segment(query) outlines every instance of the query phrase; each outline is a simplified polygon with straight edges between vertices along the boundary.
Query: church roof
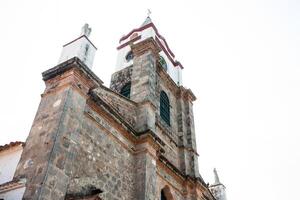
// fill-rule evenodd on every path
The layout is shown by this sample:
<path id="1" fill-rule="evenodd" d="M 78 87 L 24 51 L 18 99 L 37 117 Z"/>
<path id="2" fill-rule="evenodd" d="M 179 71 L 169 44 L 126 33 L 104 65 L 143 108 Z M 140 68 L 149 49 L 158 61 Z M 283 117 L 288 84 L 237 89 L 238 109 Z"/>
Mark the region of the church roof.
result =
<path id="1" fill-rule="evenodd" d="M 150 17 L 148 16 L 142 24 L 141 27 L 142 27 L 148 24 L 152 23 L 152 21 Z"/>
<path id="2" fill-rule="evenodd" d="M 25 144 L 25 143 L 20 141 L 16 141 L 14 142 L 10 142 L 9 144 L 1 145 L 0 148 L 0 152 L 16 146 L 20 146 L 20 145 L 24 146 Z"/>
<path id="3" fill-rule="evenodd" d="M 8 192 L 9 191 L 22 187 L 26 186 L 25 185 L 26 180 L 24 179 L 14 179 L 8 182 L 6 182 L 2 184 L 0 184 L 0 193 Z"/>

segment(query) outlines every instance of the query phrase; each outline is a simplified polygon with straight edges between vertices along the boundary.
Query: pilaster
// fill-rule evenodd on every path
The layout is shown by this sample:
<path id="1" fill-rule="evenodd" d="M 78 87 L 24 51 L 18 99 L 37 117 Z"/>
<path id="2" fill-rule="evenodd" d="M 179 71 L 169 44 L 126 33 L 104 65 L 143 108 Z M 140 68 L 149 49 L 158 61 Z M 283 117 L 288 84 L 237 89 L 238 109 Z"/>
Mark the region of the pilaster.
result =
<path id="1" fill-rule="evenodd" d="M 157 158 L 156 151 L 157 153 L 159 147 L 158 146 L 153 139 L 149 134 L 145 134 L 140 138 L 137 145 L 136 146 L 136 157 L 135 155 L 136 163 L 135 169 L 136 171 L 136 199 L 143 200 L 156 200 L 157 191 L 157 187 L 156 183 L 157 179 L 156 160 Z"/>
<path id="2" fill-rule="evenodd" d="M 132 50 L 134 55 L 132 75 L 131 76 L 131 100 L 139 103 L 138 112 L 139 113 L 137 126 L 135 127 L 138 132 L 142 132 L 149 129 L 153 131 L 155 130 L 155 113 L 158 106 L 156 102 L 155 88 L 156 84 L 156 61 L 158 58 L 158 53 L 160 50 L 153 39 L 149 37 L 149 39 L 134 45 L 132 45 Z"/>

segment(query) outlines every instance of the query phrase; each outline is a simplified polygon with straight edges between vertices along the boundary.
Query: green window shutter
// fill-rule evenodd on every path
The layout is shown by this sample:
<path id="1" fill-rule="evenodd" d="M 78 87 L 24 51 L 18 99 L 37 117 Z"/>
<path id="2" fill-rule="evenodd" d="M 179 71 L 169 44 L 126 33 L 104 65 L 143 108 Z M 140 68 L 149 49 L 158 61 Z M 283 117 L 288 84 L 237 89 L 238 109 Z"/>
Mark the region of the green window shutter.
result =
<path id="1" fill-rule="evenodd" d="M 167 95 L 163 90 L 160 94 L 160 115 L 163 120 L 170 126 L 170 106 L 169 99 Z"/>
<path id="2" fill-rule="evenodd" d="M 120 94 L 124 96 L 125 97 L 129 98 L 130 99 L 131 86 L 131 82 L 130 82 L 126 84 L 122 87 L 122 88 L 120 92 Z"/>

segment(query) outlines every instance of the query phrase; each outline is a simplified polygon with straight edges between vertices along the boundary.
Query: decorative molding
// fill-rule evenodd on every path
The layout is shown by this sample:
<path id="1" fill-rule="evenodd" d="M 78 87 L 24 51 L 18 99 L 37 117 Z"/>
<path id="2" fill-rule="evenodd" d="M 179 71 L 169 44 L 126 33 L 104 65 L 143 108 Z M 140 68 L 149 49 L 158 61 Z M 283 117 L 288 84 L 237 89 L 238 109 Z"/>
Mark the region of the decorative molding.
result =
<path id="1" fill-rule="evenodd" d="M 42 73 L 43 79 L 45 81 L 46 81 L 67 71 L 70 69 L 75 67 L 79 69 L 91 79 L 94 80 L 97 85 L 99 85 L 103 84 L 103 82 L 102 80 L 98 78 L 98 76 L 93 73 L 90 68 L 87 67 L 79 58 L 75 57 L 72 58 Z"/>
<path id="2" fill-rule="evenodd" d="M 17 142 L 11 142 L 8 144 L 7 144 L 0 146 L 0 152 L 3 151 L 7 150 L 14 147 L 20 146 L 24 147 L 25 145 L 25 143 L 20 141 L 15 141 Z"/>
<path id="3" fill-rule="evenodd" d="M 91 43 L 93 47 L 97 50 L 97 47 L 90 41 L 86 35 L 83 35 L 79 37 L 70 42 L 69 42 L 66 44 L 62 46 L 64 47 L 78 40 L 83 37 L 84 37 Z"/>
<path id="4" fill-rule="evenodd" d="M 155 37 L 155 40 L 163 51 L 165 52 L 168 58 L 172 63 L 175 67 L 178 66 L 182 67 L 180 68 L 183 69 L 183 67 L 180 62 L 175 60 L 170 56 L 168 52 L 165 48 L 161 43 L 159 39 L 157 38 L 159 37 Z"/>
<path id="5" fill-rule="evenodd" d="M 120 42 L 126 39 L 134 33 L 136 32 L 140 32 L 146 29 L 151 27 L 154 29 L 155 33 L 156 34 L 155 39 L 159 45 L 165 53 L 174 66 L 180 66 L 182 70 L 184 68 L 180 62 L 175 60 L 174 59 L 175 55 L 174 54 L 169 47 L 168 44 L 163 36 L 159 34 L 159 33 L 156 27 L 153 23 L 148 23 L 150 24 L 146 24 L 146 25 L 136 29 L 134 29 L 126 35 L 122 37 L 119 41 Z M 124 44 L 119 46 L 120 47 L 122 46 L 123 49 L 123 45 L 127 46 L 130 41 L 125 43 Z M 164 45 L 161 42 L 160 40 L 162 40 L 164 43 L 166 47 L 165 49 Z"/>
<path id="6" fill-rule="evenodd" d="M 149 38 L 147 39 L 142 41 L 136 44 L 132 44 L 131 47 L 132 50 L 134 54 L 134 56 L 139 56 L 144 54 L 145 52 L 150 51 L 152 52 L 156 60 L 158 60 L 159 56 L 159 51 L 160 53 L 161 49 L 157 44 L 153 38 Z"/>
<path id="7" fill-rule="evenodd" d="M 13 190 L 20 188 L 25 187 L 26 179 L 14 179 L 14 180 L 1 184 L 0 185 L 0 194 L 3 193 Z"/>
<path id="8" fill-rule="evenodd" d="M 156 34 L 159 38 L 163 40 L 170 54 L 174 57 L 175 57 L 174 53 L 171 51 L 165 39 L 162 35 L 159 34 L 158 30 L 154 24 L 152 23 L 148 23 L 150 24 L 146 24 L 146 25 L 136 29 L 134 29 L 131 31 L 126 35 L 122 37 L 119 41 L 120 42 L 128 38 L 132 33 L 136 32 L 140 32 L 150 27 L 152 27 L 154 30 Z"/>
<path id="9" fill-rule="evenodd" d="M 117 50 L 119 50 L 131 44 L 134 44 L 132 43 L 141 39 L 141 35 L 137 36 L 139 37 L 136 37 L 129 41 L 117 47 Z"/>

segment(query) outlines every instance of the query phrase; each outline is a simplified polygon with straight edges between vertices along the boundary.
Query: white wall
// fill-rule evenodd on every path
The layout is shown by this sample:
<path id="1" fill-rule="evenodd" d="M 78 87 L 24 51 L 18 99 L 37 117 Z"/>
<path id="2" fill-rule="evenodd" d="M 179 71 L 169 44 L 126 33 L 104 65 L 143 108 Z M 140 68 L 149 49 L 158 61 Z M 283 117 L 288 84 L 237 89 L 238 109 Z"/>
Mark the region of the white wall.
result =
<path id="1" fill-rule="evenodd" d="M 133 64 L 133 60 L 132 60 L 128 62 L 127 61 L 125 57 L 126 57 L 126 56 L 131 50 L 130 46 L 129 45 L 119 50 L 118 53 L 117 58 L 116 71 L 118 71 L 129 66 Z"/>
<path id="2" fill-rule="evenodd" d="M 0 199 L 9 200 L 21 200 L 25 191 L 25 187 L 20 187 L 22 188 L 19 188 L 12 190 L 2 193 L 0 193 Z"/>
<path id="3" fill-rule="evenodd" d="M 160 52 L 160 56 L 162 56 L 165 60 L 167 64 L 168 67 L 167 72 L 176 84 L 181 85 L 182 85 L 181 74 L 181 70 L 183 70 L 179 67 L 181 66 L 176 66 L 176 68 L 170 60 L 169 60 L 164 51 L 162 51 Z"/>
<path id="4" fill-rule="evenodd" d="M 23 150 L 22 146 L 21 145 L 19 146 L 13 147 L 7 150 L 0 152 L 0 184 L 7 182 L 12 180 L 18 163 Z"/>
<path id="5" fill-rule="evenodd" d="M 64 46 L 62 51 L 61 56 L 59 60 L 59 64 L 70 59 L 74 57 L 77 57 L 83 62 L 90 68 L 92 68 L 96 49 L 91 43 L 85 36 L 81 36 L 81 37 L 70 43 Z"/>

